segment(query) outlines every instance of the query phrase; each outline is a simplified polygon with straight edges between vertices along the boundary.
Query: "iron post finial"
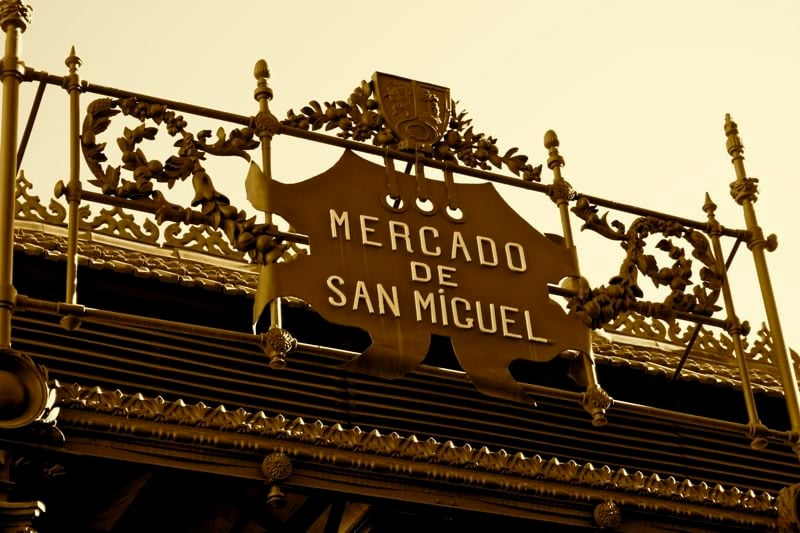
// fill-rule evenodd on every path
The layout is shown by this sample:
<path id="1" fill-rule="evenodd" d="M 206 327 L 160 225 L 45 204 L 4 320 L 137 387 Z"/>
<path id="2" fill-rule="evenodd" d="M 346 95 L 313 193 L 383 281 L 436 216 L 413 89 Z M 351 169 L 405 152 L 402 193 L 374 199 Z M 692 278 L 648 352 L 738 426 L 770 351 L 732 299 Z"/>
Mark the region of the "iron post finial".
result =
<path id="1" fill-rule="evenodd" d="M 269 111 L 269 102 L 273 97 L 273 92 L 268 83 L 270 72 L 266 60 L 260 59 L 255 63 L 253 74 L 258 83 L 254 92 L 254 98 L 259 104 L 259 112 L 254 118 L 254 123 L 256 132 L 263 141 L 265 137 L 271 137 L 278 133 L 280 126 L 278 119 Z M 263 162 L 265 173 L 269 172 L 267 158 Z M 262 145 L 262 150 L 267 149 L 266 145 Z"/>
<path id="2" fill-rule="evenodd" d="M 730 113 L 725 113 L 725 130 L 727 135 L 734 134 L 738 134 L 738 129 L 737 125 L 731 118 Z"/>
<path id="3" fill-rule="evenodd" d="M 560 144 L 556 133 L 552 130 L 548 130 L 545 134 L 544 139 L 544 145 L 548 150 L 549 156 L 547 162 L 549 169 L 554 170 L 552 169 L 563 167 L 565 164 L 564 158 L 559 154 L 558 148 Z"/>
<path id="4" fill-rule="evenodd" d="M 741 205 L 747 202 L 756 202 L 758 194 L 758 179 L 747 177 L 744 165 L 744 148 L 739 133 L 737 124 L 731 119 L 730 114 L 726 114 L 724 128 L 727 139 L 726 144 L 727 151 L 731 157 L 737 179 L 730 184 L 730 192 L 735 201 Z"/>
<path id="5" fill-rule="evenodd" d="M 548 150 L 554 147 L 559 147 L 559 141 L 556 133 L 552 130 L 547 130 L 544 136 L 544 145 Z"/>
<path id="6" fill-rule="evenodd" d="M 0 27 L 5 32 L 10 24 L 20 29 L 21 33 L 25 31 L 30 23 L 33 9 L 30 5 L 23 4 L 20 0 L 0 0 Z"/>
<path id="7" fill-rule="evenodd" d="M 259 81 L 262 79 L 268 79 L 270 76 L 270 74 L 267 62 L 263 59 L 259 59 L 256 63 L 254 67 L 254 77 Z"/>
<path id="8" fill-rule="evenodd" d="M 257 86 L 254 93 L 254 98 L 260 102 L 265 99 L 270 101 L 273 97 L 273 93 L 267 82 L 270 77 L 270 72 L 266 60 L 261 59 L 256 62 L 254 69 L 254 76 L 257 81 Z"/>
<path id="9" fill-rule="evenodd" d="M 74 44 L 71 48 L 69 56 L 65 59 L 65 65 L 70 69 L 70 73 L 75 73 L 80 66 L 82 66 L 82 61 L 76 53 Z"/>
<path id="10" fill-rule="evenodd" d="M 708 192 L 705 192 L 705 199 L 704 204 L 701 209 L 710 216 L 708 217 L 713 217 L 717 208 L 717 206 L 712 200 Z"/>
<path id="11" fill-rule="evenodd" d="M 731 118 L 730 114 L 725 114 L 725 120 L 724 129 L 727 139 L 726 145 L 728 153 L 736 160 L 738 158 L 743 159 L 744 148 L 740 137 L 739 136 L 738 125 Z"/>

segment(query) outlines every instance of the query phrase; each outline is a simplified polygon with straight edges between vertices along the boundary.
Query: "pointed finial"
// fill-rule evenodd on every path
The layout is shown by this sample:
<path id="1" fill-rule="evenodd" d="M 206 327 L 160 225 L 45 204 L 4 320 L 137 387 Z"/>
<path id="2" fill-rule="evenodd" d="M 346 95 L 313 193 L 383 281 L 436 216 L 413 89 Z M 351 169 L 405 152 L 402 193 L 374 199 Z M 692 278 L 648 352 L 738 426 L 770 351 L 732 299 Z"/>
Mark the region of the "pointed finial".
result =
<path id="1" fill-rule="evenodd" d="M 713 217 L 718 206 L 712 201 L 710 196 L 707 191 L 705 194 L 705 201 L 703 207 L 702 206 L 703 211 L 709 215 L 709 217 Z"/>
<path id="2" fill-rule="evenodd" d="M 715 217 L 715 212 L 718 206 L 712 201 L 708 192 L 706 192 L 704 205 L 702 207 L 703 211 L 707 214 L 708 222 L 707 230 L 712 237 L 718 238 L 722 227 Z"/>
<path id="3" fill-rule="evenodd" d="M 71 73 L 76 72 L 78 68 L 82 65 L 82 60 L 78 57 L 76 52 L 74 44 L 71 48 L 69 56 L 65 59 L 65 65 L 69 67 Z"/>

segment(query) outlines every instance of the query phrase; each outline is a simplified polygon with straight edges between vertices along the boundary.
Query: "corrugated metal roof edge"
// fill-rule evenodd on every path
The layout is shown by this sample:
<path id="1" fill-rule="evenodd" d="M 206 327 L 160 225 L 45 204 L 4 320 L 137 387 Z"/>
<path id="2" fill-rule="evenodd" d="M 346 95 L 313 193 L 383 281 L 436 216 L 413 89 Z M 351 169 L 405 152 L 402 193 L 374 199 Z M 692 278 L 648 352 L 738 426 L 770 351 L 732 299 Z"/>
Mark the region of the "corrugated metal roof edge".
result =
<path id="1" fill-rule="evenodd" d="M 166 248 L 112 236 L 92 234 L 91 240 L 83 239 L 78 242 L 79 264 L 94 269 L 104 269 L 189 287 L 197 287 L 226 294 L 254 296 L 257 276 L 253 266 L 244 262 L 191 251 L 177 253 L 176 248 Z M 641 319 L 635 319 L 635 327 L 622 325 L 620 320 L 611 326 L 618 331 L 596 331 L 593 335 L 593 348 L 597 363 L 615 366 L 627 366 L 651 374 L 671 377 L 683 354 L 684 346 L 677 344 L 682 340 L 665 326 L 651 327 L 652 335 L 637 336 L 630 331 L 648 331 Z M 723 343 L 712 340 L 710 349 L 692 350 L 680 375 L 679 379 L 711 385 L 741 388 L 737 365 L 731 351 Z M 17 219 L 15 231 L 15 250 L 31 255 L 58 261 L 66 260 L 66 244 L 65 227 Z M 751 383 L 756 391 L 775 396 L 783 396 L 777 368 L 768 362 L 751 361 L 749 370 Z"/>

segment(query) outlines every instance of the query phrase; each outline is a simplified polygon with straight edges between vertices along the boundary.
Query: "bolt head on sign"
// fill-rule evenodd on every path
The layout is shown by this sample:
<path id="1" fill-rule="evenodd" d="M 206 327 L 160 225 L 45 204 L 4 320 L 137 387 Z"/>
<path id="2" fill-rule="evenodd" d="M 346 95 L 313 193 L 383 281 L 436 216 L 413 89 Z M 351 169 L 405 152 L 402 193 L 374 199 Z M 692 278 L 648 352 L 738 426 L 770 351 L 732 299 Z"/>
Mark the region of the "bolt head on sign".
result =
<path id="1" fill-rule="evenodd" d="M 574 252 L 534 229 L 509 206 L 491 184 L 452 184 L 449 193 L 457 195 L 461 214 L 448 211 L 448 191 L 444 182 L 396 172 L 398 197 L 388 197 L 388 178 L 394 170 L 362 159 L 348 150 L 328 171 L 301 183 L 289 184 L 263 179 L 254 163 L 248 178 L 248 197 L 259 208 L 283 216 L 296 230 L 309 236 L 309 254 L 284 263 L 273 263 L 262 267 L 254 312 L 256 321 L 267 303 L 277 297 L 299 297 L 330 322 L 360 328 L 369 333 L 373 344 L 347 364 L 351 370 L 389 378 L 398 377 L 418 366 L 426 356 L 432 334 L 450 337 L 457 360 L 477 388 L 485 394 L 521 401 L 532 401 L 510 374 L 507 366 L 516 358 L 545 363 L 566 349 L 589 350 L 589 329 L 570 317 L 549 297 L 547 285 L 579 274 Z M 430 202 L 421 208 L 417 203 L 418 179 L 424 180 Z"/>

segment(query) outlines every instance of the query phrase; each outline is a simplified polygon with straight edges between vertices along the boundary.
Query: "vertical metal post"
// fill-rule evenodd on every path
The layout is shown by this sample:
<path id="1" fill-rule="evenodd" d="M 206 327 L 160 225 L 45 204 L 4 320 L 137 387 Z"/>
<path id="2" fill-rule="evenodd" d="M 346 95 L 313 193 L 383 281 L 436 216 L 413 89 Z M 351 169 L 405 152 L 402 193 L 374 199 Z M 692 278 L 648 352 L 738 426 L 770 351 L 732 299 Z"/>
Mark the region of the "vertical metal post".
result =
<path id="1" fill-rule="evenodd" d="M 750 381 L 741 335 L 742 327 L 735 312 L 732 294 L 728 278 L 727 267 L 723 258 L 723 252 L 720 240 L 721 227 L 715 216 L 716 207 L 707 192 L 702 210 L 707 214 L 709 225 L 709 233 L 718 270 L 722 278 L 722 289 L 730 335 L 732 340 L 737 361 L 745 404 L 748 416 L 749 437 L 751 438 L 751 447 L 755 449 L 761 449 L 767 446 L 767 441 L 763 435 L 766 431 L 766 427 L 760 422 Z M 699 325 L 695 331 L 699 330 Z"/>
<path id="2" fill-rule="evenodd" d="M 77 68 L 82 64 L 80 59 L 76 54 L 73 46 L 65 63 L 69 69 L 66 89 L 69 95 L 69 151 L 70 155 L 69 176 L 69 184 L 67 188 L 68 210 L 68 235 L 66 291 L 65 302 L 69 304 L 76 304 L 77 268 L 77 244 L 79 220 L 79 206 L 81 195 L 81 188 L 79 171 L 80 151 L 79 141 L 80 135 L 79 127 L 80 81 Z"/>
<path id="3" fill-rule="evenodd" d="M 269 108 L 269 102 L 273 97 L 273 90 L 267 85 L 270 74 L 267 62 L 261 58 L 254 67 L 254 76 L 257 81 L 257 86 L 254 92 L 254 97 L 259 105 L 259 112 L 256 116 L 256 133 L 259 137 L 261 142 L 262 171 L 266 180 L 271 180 L 271 139 L 278 132 L 279 124 Z M 265 220 L 266 224 L 272 224 L 272 216 L 271 212 L 265 212 Z"/>
<path id="4" fill-rule="evenodd" d="M 549 156 L 547 162 L 548 167 L 553 171 L 554 179 L 550 194 L 551 199 L 559 209 L 565 246 L 575 255 L 575 265 L 579 265 L 570 222 L 568 204 L 575 196 L 575 191 L 563 177 L 560 170 L 565 164 L 564 158 L 560 155 L 558 148 L 560 144 L 556 134 L 553 130 L 548 130 L 544 137 L 544 145 L 548 150 Z M 593 417 L 592 423 L 596 426 L 602 426 L 607 423 L 606 414 L 607 409 L 611 406 L 612 400 L 599 384 L 593 355 L 590 345 L 586 350 L 581 352 L 582 374 L 585 378 L 587 389 L 583 396 L 583 406 Z"/>
<path id="5" fill-rule="evenodd" d="M 795 452 L 800 453 L 800 408 L 797 381 L 793 365 L 786 346 L 782 330 L 764 253 L 765 248 L 770 251 L 775 249 L 775 241 L 773 237 L 766 239 L 757 221 L 754 206 L 758 192 L 757 179 L 747 177 L 744 166 L 743 145 L 739 136 L 737 124 L 726 114 L 724 127 L 727 139 L 726 146 L 736 173 L 736 180 L 730 184 L 731 195 L 738 204 L 742 206 L 747 229 L 750 235 L 747 245 L 752 252 L 773 343 L 773 349 L 783 385 L 793 436 Z"/>
<path id="6" fill-rule="evenodd" d="M 5 44 L 0 77 L 2 84 L 2 114 L 0 120 L 0 355 L 4 361 L 2 374 L 3 386 L 0 391 L 0 427 L 7 428 L 19 427 L 33 421 L 41 414 L 48 391 L 43 376 L 27 356 L 14 352 L 11 348 L 11 321 L 15 306 L 16 292 L 13 286 L 13 265 L 15 194 L 17 163 L 19 101 L 19 88 L 24 70 L 18 56 L 19 38 L 30 22 L 31 8 L 16 0 L 1 0 L 0 5 L 0 27 L 5 34 Z M 11 458 L 5 450 L 0 450 L 0 531 L 34 531 L 31 522 L 45 510 L 41 502 L 11 502 L 7 496 L 11 485 L 9 474 Z M 10 367 L 16 370 L 4 370 Z"/>
<path id="7" fill-rule="evenodd" d="M 26 29 L 30 21 L 31 9 L 20 2 L 7 0 L 0 3 L 0 27 L 5 33 L 5 46 L 0 75 L 2 82 L 2 121 L 0 125 L 0 349 L 11 349 L 11 320 L 14 308 L 15 292 L 13 285 L 13 255 L 15 199 L 15 183 L 17 171 L 17 159 L 19 99 L 19 88 L 24 70 L 18 56 L 19 37 Z"/>
<path id="8" fill-rule="evenodd" d="M 552 188 L 550 195 L 551 199 L 556 203 L 560 213 L 564 240 L 567 248 L 574 251 L 575 249 L 568 209 L 568 202 L 575 197 L 575 193 L 571 186 L 562 176 L 561 169 L 565 164 L 564 158 L 560 154 L 558 150 L 560 143 L 556 134 L 553 130 L 549 130 L 545 133 L 544 140 L 544 145 L 548 152 L 548 158 L 547 162 L 548 168 L 552 170 L 554 177 Z"/>
<path id="9" fill-rule="evenodd" d="M 269 101 L 273 98 L 273 93 L 267 82 L 270 75 L 266 61 L 262 59 L 255 64 L 254 75 L 257 81 L 257 86 L 254 92 L 254 98 L 259 102 L 259 111 L 255 118 L 255 131 L 261 142 L 262 166 L 264 179 L 267 183 L 272 179 L 271 168 L 271 141 L 273 136 L 280 131 L 280 123 L 269 109 Z M 269 302 L 270 320 L 270 327 L 266 334 L 262 336 L 262 345 L 269 358 L 269 367 L 279 369 L 286 367 L 286 354 L 296 346 L 296 341 L 289 332 L 282 328 L 281 303 L 279 297 Z M 274 247 L 273 251 L 267 254 L 266 263 L 259 266 L 261 270 L 259 284 L 263 282 L 270 283 L 270 279 L 265 277 L 270 275 L 267 271 L 267 263 L 276 261 L 281 253 L 281 247 Z M 273 225 L 272 213 L 267 210 L 265 214 L 265 224 Z"/>
<path id="10" fill-rule="evenodd" d="M 254 75 L 257 81 L 257 86 L 254 92 L 254 98 L 259 102 L 259 113 L 255 116 L 256 132 L 261 141 L 262 171 L 266 181 L 272 180 L 271 167 L 271 139 L 278 132 L 279 122 L 269 109 L 269 102 L 273 97 L 273 93 L 267 82 L 270 76 L 267 62 L 262 59 L 255 64 Z M 269 302 L 271 328 L 280 328 L 282 323 L 280 299 L 276 299 Z M 273 221 L 271 212 L 265 212 L 265 223 L 271 225 Z"/>

